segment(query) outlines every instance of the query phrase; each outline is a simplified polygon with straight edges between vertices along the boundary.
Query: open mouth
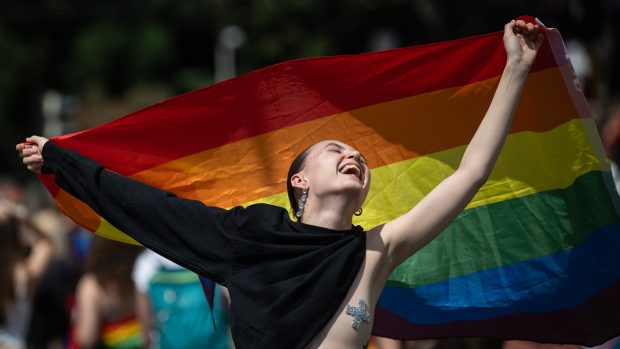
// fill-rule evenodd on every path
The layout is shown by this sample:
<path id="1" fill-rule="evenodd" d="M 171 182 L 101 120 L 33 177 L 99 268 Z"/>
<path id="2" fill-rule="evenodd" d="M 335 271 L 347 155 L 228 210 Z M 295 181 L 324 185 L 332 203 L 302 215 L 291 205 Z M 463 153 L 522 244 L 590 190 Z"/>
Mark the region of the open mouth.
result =
<path id="1" fill-rule="evenodd" d="M 355 176 L 358 180 L 362 181 L 362 173 L 361 168 L 357 165 L 352 163 L 348 163 L 341 167 L 339 170 L 340 173 L 347 175 Z"/>

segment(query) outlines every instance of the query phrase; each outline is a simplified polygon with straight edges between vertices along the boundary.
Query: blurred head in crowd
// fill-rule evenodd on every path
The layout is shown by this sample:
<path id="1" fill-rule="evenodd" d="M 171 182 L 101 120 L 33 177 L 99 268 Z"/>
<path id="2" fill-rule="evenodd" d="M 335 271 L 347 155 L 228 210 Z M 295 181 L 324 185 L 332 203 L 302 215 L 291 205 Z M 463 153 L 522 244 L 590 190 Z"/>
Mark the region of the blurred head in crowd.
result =
<path id="1" fill-rule="evenodd" d="M 143 248 L 138 246 L 122 243 L 96 236 L 92 240 L 91 248 L 87 257 L 86 264 L 86 272 L 92 273 L 103 288 L 109 288 L 123 296 L 133 297 L 134 285 L 131 276 L 134 261 L 137 255 L 141 252 Z"/>
<path id="2" fill-rule="evenodd" d="M 16 264 L 27 254 L 27 248 L 20 235 L 20 227 L 18 218 L 12 213 L 12 209 L 9 207 L 12 203 L 0 199 L 0 324 L 5 323 L 6 319 L 7 308 L 11 306 L 15 297 L 15 270 Z"/>

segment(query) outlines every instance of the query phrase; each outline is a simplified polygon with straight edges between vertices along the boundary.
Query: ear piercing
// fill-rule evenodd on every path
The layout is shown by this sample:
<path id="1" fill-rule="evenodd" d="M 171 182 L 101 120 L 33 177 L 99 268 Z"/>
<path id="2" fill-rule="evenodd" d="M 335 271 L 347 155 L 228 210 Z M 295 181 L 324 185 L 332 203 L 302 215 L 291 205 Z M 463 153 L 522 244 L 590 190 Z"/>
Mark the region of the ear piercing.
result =
<path id="1" fill-rule="evenodd" d="M 307 187 L 303 189 L 301 199 L 300 197 L 299 204 L 299 208 L 297 212 L 295 214 L 296 218 L 300 220 L 303 214 L 303 212 L 307 199 L 308 189 Z"/>

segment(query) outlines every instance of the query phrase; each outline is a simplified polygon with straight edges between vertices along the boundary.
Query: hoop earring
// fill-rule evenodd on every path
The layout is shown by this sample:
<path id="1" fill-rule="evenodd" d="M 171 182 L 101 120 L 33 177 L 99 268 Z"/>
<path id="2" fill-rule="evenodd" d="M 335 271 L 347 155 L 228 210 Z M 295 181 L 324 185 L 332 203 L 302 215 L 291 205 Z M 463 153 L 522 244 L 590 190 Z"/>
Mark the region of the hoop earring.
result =
<path id="1" fill-rule="evenodd" d="M 363 212 L 362 208 L 361 208 L 355 212 L 354 213 L 355 216 L 361 216 Z"/>
<path id="2" fill-rule="evenodd" d="M 298 210 L 295 214 L 298 220 L 301 220 L 302 214 L 303 216 L 303 212 L 307 199 L 308 189 L 307 187 L 303 189 L 301 198 L 300 199 L 298 204 L 299 206 Z"/>

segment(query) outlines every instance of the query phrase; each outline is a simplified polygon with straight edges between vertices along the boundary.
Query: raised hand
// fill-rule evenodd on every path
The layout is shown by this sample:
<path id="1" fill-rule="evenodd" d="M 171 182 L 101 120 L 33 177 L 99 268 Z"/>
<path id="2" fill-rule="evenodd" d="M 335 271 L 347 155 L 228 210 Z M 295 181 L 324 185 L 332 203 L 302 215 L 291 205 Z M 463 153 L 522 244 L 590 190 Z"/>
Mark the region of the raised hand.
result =
<path id="1" fill-rule="evenodd" d="M 532 65 L 536 57 L 538 50 L 544 39 L 540 26 L 536 24 L 528 23 L 522 20 L 513 20 L 506 24 L 504 30 L 504 43 L 507 54 L 508 63 L 512 63 L 521 64 L 528 68 Z"/>
<path id="2" fill-rule="evenodd" d="M 16 145 L 16 150 L 21 158 L 23 159 L 23 162 L 29 170 L 35 173 L 41 173 L 41 169 L 43 166 L 43 157 L 41 151 L 45 143 L 49 141 L 48 139 L 43 137 L 37 136 L 31 136 L 26 139 L 26 143 L 20 143 Z"/>

